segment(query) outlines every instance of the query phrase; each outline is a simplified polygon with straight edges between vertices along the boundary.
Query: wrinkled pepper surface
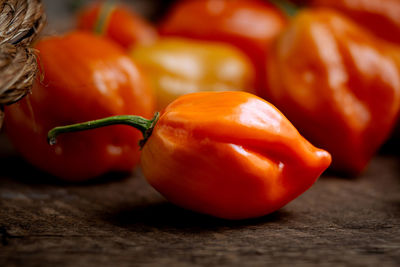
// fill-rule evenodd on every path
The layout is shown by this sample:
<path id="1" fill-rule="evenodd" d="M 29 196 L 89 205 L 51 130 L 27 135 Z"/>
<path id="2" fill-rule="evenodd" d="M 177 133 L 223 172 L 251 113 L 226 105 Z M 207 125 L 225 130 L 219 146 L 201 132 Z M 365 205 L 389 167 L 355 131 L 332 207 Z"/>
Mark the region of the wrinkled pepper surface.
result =
<path id="1" fill-rule="evenodd" d="M 312 5 L 318 7 L 326 7 L 333 8 L 343 13 L 352 18 L 356 22 L 364 26 L 378 36 L 389 41 L 400 44 L 400 0 L 320 0 L 311 0 Z"/>
<path id="2" fill-rule="evenodd" d="M 289 121 L 271 104 L 251 94 L 243 92 L 202 92 L 182 96 L 170 104 L 159 117 L 149 121 L 136 116 L 118 116 L 92 122 L 55 128 L 48 135 L 50 143 L 54 143 L 57 134 L 95 128 L 113 124 L 127 124 L 142 130 L 144 137 L 141 158 L 143 173 L 151 185 L 172 202 L 187 209 L 227 219 L 241 219 L 261 216 L 272 212 L 280 208 L 309 188 L 329 165 L 331 161 L 330 153 L 315 147 L 303 138 Z M 80 142 L 76 135 L 76 142 Z"/>
<path id="3" fill-rule="evenodd" d="M 195 0 L 191 1 L 181 1 L 176 4 L 167 16 L 160 26 L 160 34 L 165 35 L 180 36 L 197 39 L 225 42 L 236 46 L 249 56 L 256 68 L 256 86 L 257 94 L 262 96 L 265 91 L 266 82 L 265 84 L 266 61 L 270 44 L 283 29 L 287 23 L 287 18 L 280 10 L 273 5 L 266 2 L 254 0 Z"/>
<path id="4" fill-rule="evenodd" d="M 400 56 L 398 48 L 376 37 L 346 18 L 333 11 L 320 9 L 300 12 L 293 20 L 290 26 L 275 43 L 271 49 L 268 72 L 269 88 L 268 99 L 282 111 L 304 136 L 314 144 L 330 152 L 333 158 L 332 166 L 337 170 L 355 174 L 362 171 L 372 156 L 389 134 L 398 115 L 400 104 Z"/>
<path id="5" fill-rule="evenodd" d="M 217 43 L 178 38 L 163 38 L 152 45 L 144 46 L 136 46 L 131 53 L 132 57 L 140 66 L 148 76 L 157 97 L 157 104 L 159 110 L 165 107 L 179 96 L 190 93 L 202 91 L 252 91 L 254 87 L 254 68 L 248 58 L 235 48 L 228 45 Z"/>
<path id="6" fill-rule="evenodd" d="M 48 130 L 58 125 L 95 119 L 107 116 L 122 114 L 139 114 L 145 117 L 151 117 L 154 111 L 154 98 L 138 69 L 129 57 L 124 53 L 120 47 L 110 41 L 82 32 L 73 32 L 61 37 L 50 37 L 39 41 L 35 47 L 38 51 L 39 65 L 41 69 L 40 74 L 32 89 L 32 93 L 23 100 L 5 109 L 7 116 L 5 121 L 6 131 L 13 144 L 23 157 L 36 166 L 56 176 L 69 180 L 83 180 L 97 176 L 109 171 L 130 171 L 139 161 L 139 151 L 136 144 L 140 139 L 140 133 L 129 127 L 123 126 L 118 126 L 101 129 L 91 132 L 80 133 L 76 136 L 62 136 L 55 147 L 49 147 L 46 140 Z"/>
<path id="7" fill-rule="evenodd" d="M 123 47 L 128 49 L 137 44 L 152 44 L 158 37 L 156 29 L 149 23 L 145 19 L 141 17 L 128 7 L 115 4 L 109 1 L 105 1 L 103 2 L 98 2 L 88 6 L 81 11 L 78 16 L 77 26 L 79 30 L 101 33 L 101 34 L 114 41 Z"/>

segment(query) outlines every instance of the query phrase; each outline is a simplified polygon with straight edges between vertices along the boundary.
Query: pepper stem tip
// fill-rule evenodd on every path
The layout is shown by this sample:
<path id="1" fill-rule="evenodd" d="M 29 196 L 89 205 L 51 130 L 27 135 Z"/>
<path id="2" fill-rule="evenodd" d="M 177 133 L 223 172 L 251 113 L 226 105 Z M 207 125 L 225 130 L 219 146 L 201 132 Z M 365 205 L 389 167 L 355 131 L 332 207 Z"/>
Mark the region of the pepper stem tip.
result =
<path id="1" fill-rule="evenodd" d="M 70 125 L 56 127 L 50 130 L 47 135 L 47 142 L 51 145 L 55 145 L 57 141 L 57 136 L 60 134 L 65 133 L 82 131 L 99 128 L 112 125 L 126 125 L 131 126 L 141 131 L 143 138 L 139 143 L 141 149 L 143 147 L 149 137 L 151 136 L 153 128 L 154 128 L 160 116 L 159 112 L 156 112 L 154 116 L 151 120 L 146 119 L 142 117 L 133 115 L 121 115 L 104 118 Z"/>

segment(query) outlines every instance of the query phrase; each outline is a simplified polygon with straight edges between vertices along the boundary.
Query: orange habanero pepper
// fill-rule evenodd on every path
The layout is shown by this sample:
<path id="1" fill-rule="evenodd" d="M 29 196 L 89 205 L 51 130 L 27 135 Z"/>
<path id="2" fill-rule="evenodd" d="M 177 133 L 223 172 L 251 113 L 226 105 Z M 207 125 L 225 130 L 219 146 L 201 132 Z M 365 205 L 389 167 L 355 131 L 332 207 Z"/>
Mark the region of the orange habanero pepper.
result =
<path id="1" fill-rule="evenodd" d="M 330 153 L 316 148 L 303 138 L 288 120 L 274 107 L 267 102 L 251 94 L 243 92 L 201 92 L 182 96 L 173 102 L 166 108 L 158 119 L 146 120 L 137 116 L 120 116 L 69 126 L 58 127 L 50 131 L 48 137 L 50 143 L 54 143 L 57 134 L 95 128 L 113 124 L 128 124 L 141 130 L 143 134 L 141 161 L 143 172 L 149 183 L 169 200 L 179 206 L 199 212 L 227 219 L 241 219 L 261 216 L 272 212 L 280 208 L 309 188 L 329 165 L 331 161 Z"/>
<path id="2" fill-rule="evenodd" d="M 158 37 L 156 29 L 150 24 L 128 7 L 108 2 L 99 2 L 88 6 L 82 10 L 78 16 L 78 29 L 93 32 L 103 33 L 104 36 L 114 41 L 123 47 L 127 49 L 137 44 L 152 44 Z"/>
<path id="3" fill-rule="evenodd" d="M 326 7 L 333 8 L 343 13 L 352 18 L 356 22 L 364 26 L 378 36 L 389 41 L 400 44 L 400 0 L 322 0 L 311 0 L 312 5 L 318 7 Z"/>
<path id="4" fill-rule="evenodd" d="M 305 137 L 315 144 L 330 152 L 333 158 L 332 166 L 337 170 L 355 174 L 361 172 L 378 148 L 388 136 L 397 118 L 400 106 L 400 52 L 398 48 L 383 41 L 334 11 L 321 9 L 300 12 L 294 19 L 288 28 L 273 45 L 269 60 L 269 100 L 279 108 L 294 124 Z"/>
<path id="5" fill-rule="evenodd" d="M 64 179 L 78 181 L 94 177 L 109 171 L 130 171 L 139 161 L 140 154 L 136 144 L 140 139 L 140 133 L 128 127 L 119 126 L 82 133 L 77 136 L 63 136 L 57 146 L 50 148 L 46 142 L 47 131 L 57 125 L 121 114 L 140 114 L 145 117 L 151 116 L 154 111 L 154 98 L 132 60 L 115 44 L 107 40 L 82 32 L 73 32 L 61 37 L 48 37 L 38 42 L 35 47 L 38 51 L 38 60 L 43 80 L 37 79 L 32 89 L 32 93 L 20 102 L 6 108 L 5 127 L 10 139 L 22 156 L 34 165 L 54 175 Z"/>
<path id="6" fill-rule="evenodd" d="M 178 2 L 160 26 L 160 31 L 161 35 L 178 36 L 213 41 L 219 41 L 228 43 L 236 46 L 249 56 L 255 67 L 256 73 L 256 91 L 258 95 L 264 96 L 266 82 L 265 84 L 266 61 L 270 44 L 283 29 L 287 25 L 287 20 L 284 14 L 272 4 L 255 0 L 191 0 Z"/>

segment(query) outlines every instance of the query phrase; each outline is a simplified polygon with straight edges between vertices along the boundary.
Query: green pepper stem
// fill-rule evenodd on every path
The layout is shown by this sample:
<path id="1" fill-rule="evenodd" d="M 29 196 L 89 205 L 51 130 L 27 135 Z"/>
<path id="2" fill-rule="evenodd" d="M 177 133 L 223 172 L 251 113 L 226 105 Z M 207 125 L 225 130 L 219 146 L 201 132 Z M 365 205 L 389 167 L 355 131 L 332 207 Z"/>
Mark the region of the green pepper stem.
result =
<path id="1" fill-rule="evenodd" d="M 159 112 L 156 112 L 154 116 L 151 120 L 146 119 L 142 117 L 133 115 L 121 115 L 104 118 L 96 120 L 64 126 L 55 127 L 48 132 L 47 140 L 50 145 L 56 144 L 56 139 L 59 134 L 67 133 L 76 132 L 99 128 L 112 125 L 128 125 L 140 130 L 143 135 L 143 139 L 139 143 L 141 149 L 145 143 L 152 133 L 152 131 L 156 124 L 158 120 L 159 116 Z"/>
<path id="2" fill-rule="evenodd" d="M 285 13 L 288 17 L 292 17 L 296 15 L 299 10 L 299 6 L 297 6 L 294 4 L 286 0 L 269 0 L 269 2 L 278 8 Z"/>
<path id="3" fill-rule="evenodd" d="M 93 29 L 94 33 L 98 35 L 102 35 L 105 31 L 107 26 L 108 21 L 112 13 L 115 6 L 113 0 L 107 0 L 101 5 L 97 19 Z"/>

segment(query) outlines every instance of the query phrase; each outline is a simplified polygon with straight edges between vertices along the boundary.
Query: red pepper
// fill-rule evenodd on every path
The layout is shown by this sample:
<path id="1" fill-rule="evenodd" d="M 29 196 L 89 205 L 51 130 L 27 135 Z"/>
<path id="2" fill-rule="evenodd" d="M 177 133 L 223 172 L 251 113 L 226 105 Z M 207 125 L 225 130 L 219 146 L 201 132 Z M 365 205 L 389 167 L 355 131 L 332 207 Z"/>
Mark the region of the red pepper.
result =
<path id="1" fill-rule="evenodd" d="M 313 146 L 301 136 L 289 121 L 274 107 L 267 102 L 251 94 L 242 92 L 203 92 L 182 96 L 170 104 L 159 117 L 155 116 L 154 120 L 148 120 L 135 116 L 118 116 L 80 124 L 55 128 L 49 134 L 49 142 L 54 143 L 57 135 L 61 133 L 85 130 L 115 124 L 126 124 L 140 129 L 144 136 L 141 158 L 143 172 L 149 183 L 153 186 L 170 201 L 185 208 L 223 218 L 232 219 L 241 219 L 261 216 L 277 210 L 308 189 L 331 162 L 330 154 Z M 70 134 L 80 143 L 79 136 Z"/>
<path id="2" fill-rule="evenodd" d="M 341 12 L 353 19 L 357 23 L 363 26 L 378 36 L 384 39 L 395 43 L 400 44 L 400 0 L 320 0 L 311 0 L 313 6 L 320 7 L 327 7 L 332 8 Z"/>
<path id="3" fill-rule="evenodd" d="M 282 30 L 286 26 L 287 20 L 283 13 L 273 5 L 265 2 L 252 0 L 194 0 L 178 2 L 160 26 L 161 35 L 180 36 L 197 39 L 225 42 L 236 46 L 249 56 L 256 68 L 256 86 L 257 94 L 264 96 L 265 88 L 266 59 L 268 56 L 268 50 L 271 43 Z"/>
<path id="4" fill-rule="evenodd" d="M 271 49 L 268 72 L 269 87 L 269 100 L 278 107 L 311 142 L 329 151 L 333 158 L 333 167 L 338 170 L 356 174 L 362 171 L 375 152 L 388 136 L 398 116 L 400 105 L 400 49 L 372 35 L 345 17 L 332 10 L 305 10 L 294 17 L 290 26 L 278 39 Z"/>
<path id="5" fill-rule="evenodd" d="M 46 142 L 47 131 L 57 125 L 77 122 L 121 114 L 139 114 L 146 117 L 153 113 L 154 99 L 141 74 L 130 58 L 114 43 L 87 33 L 79 32 L 74 32 L 62 37 L 49 37 L 38 42 L 35 47 L 38 51 L 39 63 L 41 67 L 40 78 L 36 81 L 29 96 L 12 106 L 6 107 L 6 130 L 10 139 L 22 156 L 34 165 L 52 174 L 67 180 L 83 180 L 97 176 L 109 171 L 130 171 L 139 161 L 139 152 L 136 145 L 141 135 L 129 127 L 119 126 L 79 134 L 78 136 L 63 136 L 57 146 L 49 147 Z"/>
<path id="6" fill-rule="evenodd" d="M 108 2 L 104 2 L 102 3 L 96 3 L 88 6 L 81 11 L 78 17 L 78 29 L 93 32 L 103 33 L 108 38 L 114 41 L 127 49 L 128 49 L 137 44 L 152 44 L 158 37 L 157 33 L 154 27 L 142 18 L 128 7 Z"/>

